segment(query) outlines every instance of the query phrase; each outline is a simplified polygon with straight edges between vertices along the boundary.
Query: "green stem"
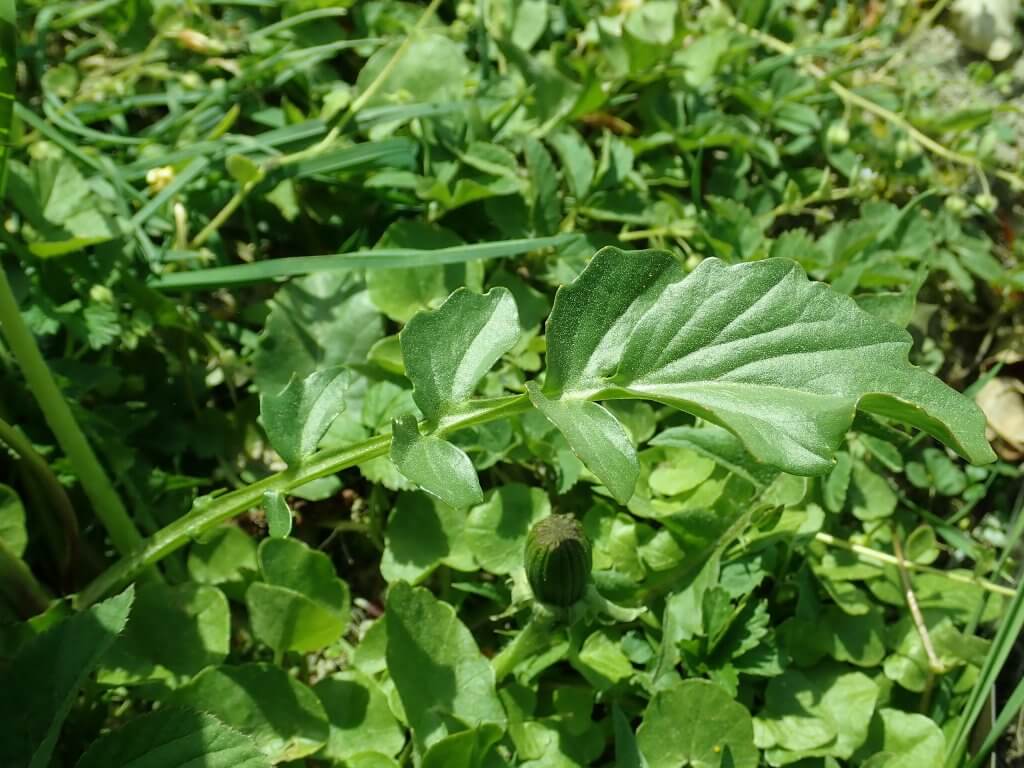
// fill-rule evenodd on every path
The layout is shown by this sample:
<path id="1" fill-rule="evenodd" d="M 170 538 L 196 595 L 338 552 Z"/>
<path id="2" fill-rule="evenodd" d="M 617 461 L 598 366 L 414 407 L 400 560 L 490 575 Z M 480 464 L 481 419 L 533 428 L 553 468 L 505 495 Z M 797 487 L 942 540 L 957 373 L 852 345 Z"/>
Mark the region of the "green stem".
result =
<path id="1" fill-rule="evenodd" d="M 308 461 L 216 498 L 197 501 L 191 512 L 158 531 L 133 552 L 127 555 L 98 577 L 78 595 L 75 602 L 79 608 L 87 607 L 111 591 L 137 577 L 140 572 L 190 541 L 226 521 L 261 503 L 265 491 L 287 491 L 321 477 L 329 475 L 389 453 L 391 435 L 379 435 L 356 445 L 314 454 Z M 533 407 L 525 394 L 476 401 L 464 412 L 447 418 L 438 426 L 435 434 L 442 435 L 467 427 L 492 421 L 526 411 Z"/>
<path id="2" fill-rule="evenodd" d="M 53 552 L 62 573 L 66 573 L 76 556 L 79 540 L 79 532 L 78 521 L 71 503 L 64 488 L 43 457 L 36 452 L 30 441 L 14 427 L 0 417 L 0 441 L 8 445 L 18 456 L 35 478 L 45 494 L 47 504 L 44 512 L 55 519 L 49 522 L 49 527 L 54 530 Z"/>
<path id="3" fill-rule="evenodd" d="M 35 578 L 28 566 L 8 548 L 4 541 L 0 538 L 0 589 L 16 613 L 25 620 L 44 612 L 50 604 L 51 599 L 44 588 Z"/>
<path id="4" fill-rule="evenodd" d="M 4 269 L 0 265 L 0 328 L 22 371 L 29 389 L 35 398 L 47 422 L 68 459 L 92 505 L 118 551 L 125 555 L 141 545 L 143 540 L 106 473 L 74 417 L 21 315 Z"/>
<path id="5" fill-rule="evenodd" d="M 190 244 L 191 248 L 196 249 L 203 245 L 230 217 L 244 201 L 248 194 L 262 179 L 262 173 L 260 178 L 246 182 L 239 188 L 228 202 L 193 239 Z"/>
<path id="6" fill-rule="evenodd" d="M 496 683 L 500 683 L 503 679 L 512 673 L 516 667 L 542 647 L 550 644 L 552 629 L 554 625 L 554 619 L 552 614 L 541 611 L 535 611 L 526 625 L 509 644 L 504 647 L 492 660 L 492 666 L 495 673 Z"/>

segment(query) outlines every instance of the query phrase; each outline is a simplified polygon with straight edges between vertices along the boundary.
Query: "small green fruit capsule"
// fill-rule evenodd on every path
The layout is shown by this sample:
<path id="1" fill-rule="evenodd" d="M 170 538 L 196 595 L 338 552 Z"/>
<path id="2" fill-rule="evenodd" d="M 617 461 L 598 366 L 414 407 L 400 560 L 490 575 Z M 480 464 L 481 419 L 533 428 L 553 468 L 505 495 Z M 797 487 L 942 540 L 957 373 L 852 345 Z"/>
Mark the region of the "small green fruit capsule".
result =
<path id="1" fill-rule="evenodd" d="M 849 143 L 850 137 L 849 129 L 845 122 L 841 121 L 834 121 L 829 126 L 827 130 L 826 137 L 827 142 L 832 146 L 837 147 L 844 147 Z"/>
<path id="2" fill-rule="evenodd" d="M 535 598 L 542 603 L 568 608 L 583 597 L 592 566 L 591 544 L 579 522 L 571 515 L 562 515 L 553 515 L 537 523 L 529 532 L 525 549 L 525 565 L 527 577 Z"/>
<path id="3" fill-rule="evenodd" d="M 947 197 L 944 203 L 946 209 L 955 214 L 962 214 L 965 210 L 967 206 L 967 202 L 963 197 L 954 194 Z"/>
<path id="4" fill-rule="evenodd" d="M 987 213 L 993 213 L 998 207 L 998 201 L 996 197 L 989 193 L 980 193 L 975 196 L 974 199 L 975 204 L 983 211 Z"/>

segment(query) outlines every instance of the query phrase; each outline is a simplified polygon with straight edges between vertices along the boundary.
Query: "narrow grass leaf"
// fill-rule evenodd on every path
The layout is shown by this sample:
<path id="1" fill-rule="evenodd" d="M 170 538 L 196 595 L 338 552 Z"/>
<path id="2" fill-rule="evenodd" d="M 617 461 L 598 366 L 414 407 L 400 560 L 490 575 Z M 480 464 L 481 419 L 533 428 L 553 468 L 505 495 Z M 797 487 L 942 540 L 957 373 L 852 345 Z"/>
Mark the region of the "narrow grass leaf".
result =
<path id="1" fill-rule="evenodd" d="M 399 269 L 413 267 L 462 263 L 477 260 L 506 258 L 546 248 L 562 246 L 576 239 L 577 235 L 558 235 L 551 237 L 516 239 L 425 250 L 404 248 L 368 250 L 324 255 L 288 257 L 252 263 L 166 274 L 152 281 L 150 286 L 163 290 L 208 289 L 231 285 L 262 282 L 275 279 L 319 272 L 361 269 Z M 186 254 L 171 251 L 168 256 L 174 258 L 201 258 L 199 253 Z"/>

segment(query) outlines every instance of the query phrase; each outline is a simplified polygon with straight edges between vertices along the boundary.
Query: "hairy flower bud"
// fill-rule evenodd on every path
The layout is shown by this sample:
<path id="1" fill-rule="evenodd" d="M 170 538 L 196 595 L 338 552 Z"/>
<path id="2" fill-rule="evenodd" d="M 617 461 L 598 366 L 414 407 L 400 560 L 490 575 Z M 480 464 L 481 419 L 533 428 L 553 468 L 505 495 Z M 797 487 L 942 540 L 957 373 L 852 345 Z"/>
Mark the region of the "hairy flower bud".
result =
<path id="1" fill-rule="evenodd" d="M 542 603 L 563 607 L 568 607 L 583 597 L 592 566 L 591 544 L 584 532 L 581 524 L 571 515 L 553 515 L 537 523 L 529 532 L 525 549 L 525 565 L 527 577 L 535 598 Z"/>

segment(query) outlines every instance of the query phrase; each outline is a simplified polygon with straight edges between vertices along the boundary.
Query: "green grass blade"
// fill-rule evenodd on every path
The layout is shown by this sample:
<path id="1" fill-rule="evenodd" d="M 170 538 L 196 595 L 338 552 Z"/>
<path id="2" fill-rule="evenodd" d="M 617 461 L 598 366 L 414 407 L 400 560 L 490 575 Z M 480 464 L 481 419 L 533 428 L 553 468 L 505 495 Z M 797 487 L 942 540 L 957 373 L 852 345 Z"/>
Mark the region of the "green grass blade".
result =
<path id="1" fill-rule="evenodd" d="M 566 234 L 548 237 L 508 240 L 427 250 L 422 249 L 392 248 L 323 255 L 291 257 L 258 262 L 169 274 L 153 280 L 149 285 L 160 290 L 206 289 L 229 285 L 262 282 L 276 278 L 297 276 L 317 272 L 356 269 L 391 269 L 450 264 L 509 257 L 549 247 L 560 247 L 578 236 Z M 171 251 L 167 255 L 168 259 L 186 260 L 191 257 L 198 258 L 198 254 Z"/>
<path id="2" fill-rule="evenodd" d="M 1024 627 L 1024 583 L 1018 588 L 1005 613 L 970 695 L 947 752 L 946 763 L 947 768 L 954 768 L 962 764 L 962 758 L 966 753 L 969 737 L 999 675 Z"/>
<path id="3" fill-rule="evenodd" d="M 986 758 L 995 746 L 997 741 L 1006 730 L 1024 706 L 1024 680 L 1021 680 L 1008 699 L 979 750 L 972 758 L 967 768 L 980 768 Z"/>
<path id="4" fill-rule="evenodd" d="M 285 166 L 285 171 L 289 176 L 306 177 L 368 167 L 382 167 L 404 169 L 410 169 L 414 167 L 419 148 L 416 142 L 408 138 L 398 137 L 377 142 L 363 143 L 324 152 L 316 156 Z"/>
<path id="5" fill-rule="evenodd" d="M 14 0 L 0 0 L 0 51 L 2 51 L 0 77 L 0 199 L 5 194 L 7 165 L 10 151 L 10 137 L 14 116 L 16 76 L 16 10 Z"/>

